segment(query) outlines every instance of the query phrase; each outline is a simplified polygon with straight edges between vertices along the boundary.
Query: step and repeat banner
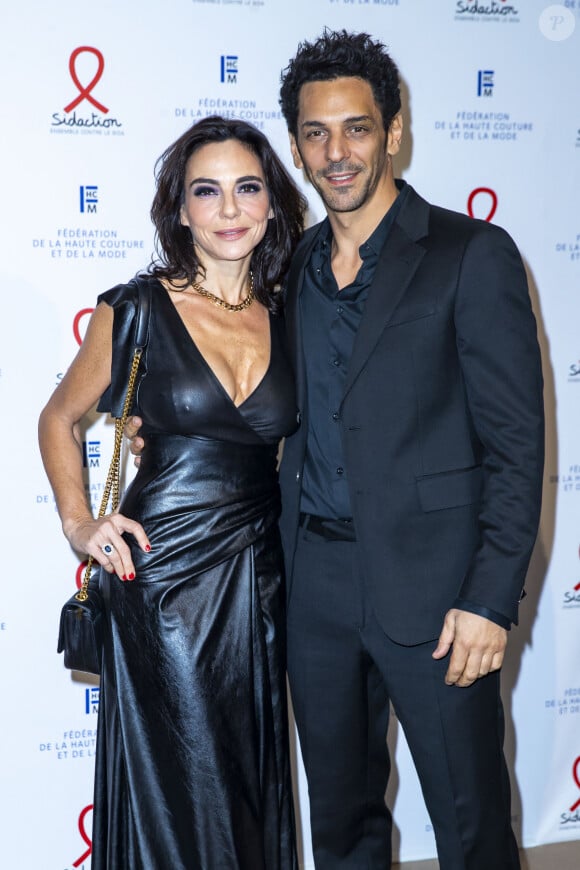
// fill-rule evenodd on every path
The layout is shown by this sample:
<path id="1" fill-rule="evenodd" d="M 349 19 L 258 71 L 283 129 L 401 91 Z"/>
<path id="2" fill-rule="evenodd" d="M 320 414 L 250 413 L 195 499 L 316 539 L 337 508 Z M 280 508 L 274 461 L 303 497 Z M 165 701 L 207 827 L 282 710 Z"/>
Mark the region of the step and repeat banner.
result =
<path id="1" fill-rule="evenodd" d="M 55 650 L 60 607 L 79 581 L 83 566 L 65 542 L 37 450 L 37 415 L 80 345 L 97 294 L 147 266 L 154 246 L 149 214 L 155 158 L 194 120 L 216 113 L 252 121 L 269 136 L 287 164 L 291 165 L 285 125 L 278 106 L 279 75 L 301 39 L 315 37 L 325 26 L 368 31 L 388 45 L 403 74 L 405 144 L 396 169 L 428 200 L 504 226 L 516 240 L 526 264 L 544 359 L 548 437 L 543 516 L 518 628 L 512 631 L 503 684 L 508 723 L 506 745 L 513 786 L 513 823 L 524 846 L 580 838 L 580 209 L 580 0 L 551 4 L 537 0 L 139 0 L 62 0 L 52 4 L 32 0 L 4 8 L 0 52 L 2 119 L 2 228 L 0 348 L 1 466 L 2 490 L 0 612 L 0 867 L 27 870 L 89 870 L 91 859 L 92 781 L 99 700 L 98 680 L 67 672 Z M 396 855 L 402 861 L 435 855 L 433 834 L 401 729 L 394 720 L 389 739 L 397 763 L 387 795 L 394 806 Z M 84 422 L 83 447 L 87 495 L 97 509 L 112 447 L 112 425 L 95 414 Z M 296 743 L 295 776 L 303 866 L 311 869 L 307 789 Z M 310 202 L 310 223 L 324 216 L 320 202 L 292 167 Z"/>

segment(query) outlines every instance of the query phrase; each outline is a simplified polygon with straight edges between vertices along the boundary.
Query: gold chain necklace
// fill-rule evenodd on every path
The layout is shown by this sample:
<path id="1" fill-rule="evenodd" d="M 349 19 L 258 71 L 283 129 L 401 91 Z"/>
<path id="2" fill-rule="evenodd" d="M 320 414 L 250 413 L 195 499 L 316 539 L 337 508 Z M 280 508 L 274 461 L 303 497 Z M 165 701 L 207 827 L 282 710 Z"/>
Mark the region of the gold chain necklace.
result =
<path id="1" fill-rule="evenodd" d="M 255 298 L 253 278 L 253 272 L 250 270 L 249 279 L 249 287 L 248 294 L 243 301 L 235 305 L 230 304 L 207 290 L 198 283 L 192 283 L 192 288 L 202 296 L 208 299 L 214 304 L 219 307 L 229 311 L 236 312 L 242 311 L 250 306 Z"/>

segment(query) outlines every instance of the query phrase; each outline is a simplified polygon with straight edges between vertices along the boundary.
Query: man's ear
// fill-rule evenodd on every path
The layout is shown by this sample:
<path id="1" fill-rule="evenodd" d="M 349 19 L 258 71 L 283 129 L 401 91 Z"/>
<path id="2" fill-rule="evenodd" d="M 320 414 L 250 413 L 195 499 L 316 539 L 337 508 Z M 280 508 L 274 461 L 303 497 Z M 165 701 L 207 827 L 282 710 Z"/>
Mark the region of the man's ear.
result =
<path id="1" fill-rule="evenodd" d="M 296 141 L 295 137 L 291 132 L 289 135 L 291 153 L 293 158 L 294 166 L 299 169 L 303 169 L 303 163 Z"/>
<path id="2" fill-rule="evenodd" d="M 400 111 L 392 120 L 389 128 L 387 140 L 387 151 L 392 156 L 397 154 L 400 148 L 402 142 L 403 124 L 403 119 Z"/>

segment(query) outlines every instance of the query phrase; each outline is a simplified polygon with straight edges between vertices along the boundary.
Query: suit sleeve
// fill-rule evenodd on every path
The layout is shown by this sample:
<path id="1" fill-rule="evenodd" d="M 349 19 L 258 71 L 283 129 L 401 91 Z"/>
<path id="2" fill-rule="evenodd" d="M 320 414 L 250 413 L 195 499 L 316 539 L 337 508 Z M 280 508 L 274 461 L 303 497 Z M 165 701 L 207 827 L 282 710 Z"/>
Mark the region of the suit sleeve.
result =
<path id="1" fill-rule="evenodd" d="M 531 308 L 525 271 L 519 254 L 509 235 L 497 227 L 476 222 L 473 235 L 466 247 L 460 272 L 455 309 L 457 345 L 469 411 L 483 450 L 483 485 L 479 524 L 479 544 L 457 598 L 474 605 L 492 610 L 514 623 L 518 622 L 518 604 L 523 594 L 524 581 L 537 532 L 540 514 L 544 451 L 543 385 L 535 319 Z"/>

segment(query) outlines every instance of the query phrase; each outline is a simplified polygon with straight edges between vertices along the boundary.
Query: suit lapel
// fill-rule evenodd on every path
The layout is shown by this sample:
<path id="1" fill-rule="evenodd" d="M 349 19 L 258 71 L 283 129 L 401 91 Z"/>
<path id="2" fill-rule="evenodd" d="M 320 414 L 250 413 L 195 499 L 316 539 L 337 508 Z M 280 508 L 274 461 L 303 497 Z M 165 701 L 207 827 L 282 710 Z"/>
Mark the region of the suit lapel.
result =
<path id="1" fill-rule="evenodd" d="M 386 242 L 380 254 L 372 283 L 369 290 L 364 313 L 357 332 L 346 378 L 343 399 L 351 388 L 404 296 L 425 253 L 425 248 L 416 241 L 425 236 L 428 224 L 428 204 L 410 188 L 407 193 L 407 199 L 390 231 Z"/>

